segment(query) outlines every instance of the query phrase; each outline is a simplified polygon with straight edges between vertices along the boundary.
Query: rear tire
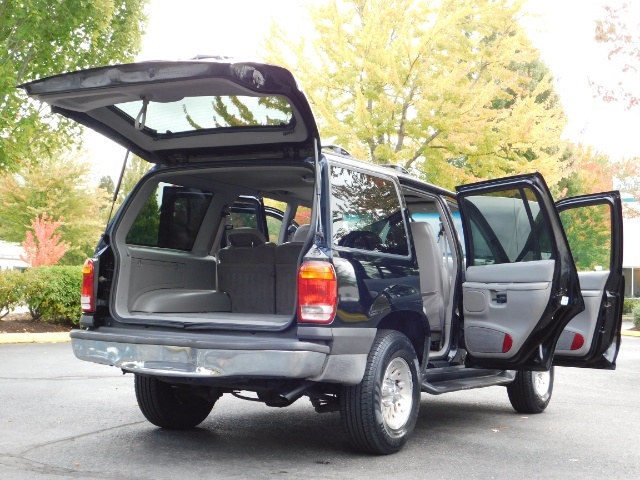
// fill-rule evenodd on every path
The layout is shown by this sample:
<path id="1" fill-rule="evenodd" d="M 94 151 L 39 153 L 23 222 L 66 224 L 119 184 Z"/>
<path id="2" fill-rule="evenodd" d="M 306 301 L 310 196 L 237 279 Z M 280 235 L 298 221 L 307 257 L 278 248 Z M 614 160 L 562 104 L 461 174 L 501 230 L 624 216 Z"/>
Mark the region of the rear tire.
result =
<path id="1" fill-rule="evenodd" d="M 150 423 L 162 428 L 180 430 L 194 427 L 206 419 L 214 405 L 216 401 L 209 401 L 196 395 L 187 388 L 181 388 L 161 381 L 154 377 L 135 375 L 135 392 L 140 410 Z"/>
<path id="2" fill-rule="evenodd" d="M 400 332 L 388 330 L 380 330 L 369 354 L 363 379 L 359 385 L 342 387 L 340 398 L 340 410 L 342 423 L 352 446 L 360 452 L 382 455 L 394 453 L 400 450 L 406 443 L 415 426 L 419 410 L 421 389 L 417 356 L 409 339 Z"/>
<path id="3" fill-rule="evenodd" d="M 548 405 L 551 399 L 553 389 L 554 375 L 554 367 L 552 366 L 550 370 L 541 372 L 529 371 L 525 371 L 521 370 L 517 372 L 515 380 L 507 386 L 507 391 L 510 402 L 515 410 L 520 413 L 531 414 L 542 413 Z"/>

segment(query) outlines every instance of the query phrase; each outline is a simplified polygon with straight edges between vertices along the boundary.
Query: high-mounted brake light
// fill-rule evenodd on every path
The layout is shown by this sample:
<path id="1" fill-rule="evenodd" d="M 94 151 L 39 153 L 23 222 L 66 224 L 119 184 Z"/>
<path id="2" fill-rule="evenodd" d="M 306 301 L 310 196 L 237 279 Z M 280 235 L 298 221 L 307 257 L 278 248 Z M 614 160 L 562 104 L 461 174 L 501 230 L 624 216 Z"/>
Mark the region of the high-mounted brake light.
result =
<path id="1" fill-rule="evenodd" d="M 90 313 L 95 311 L 94 279 L 94 259 L 87 259 L 84 263 L 82 272 L 83 274 L 81 296 L 81 305 L 83 312 Z"/>
<path id="2" fill-rule="evenodd" d="M 299 267 L 298 280 L 298 320 L 302 322 L 323 323 L 328 323 L 332 322 L 336 312 L 337 304 L 337 279 L 334 267 L 331 263 L 319 261 L 309 261 L 304 263 Z"/>

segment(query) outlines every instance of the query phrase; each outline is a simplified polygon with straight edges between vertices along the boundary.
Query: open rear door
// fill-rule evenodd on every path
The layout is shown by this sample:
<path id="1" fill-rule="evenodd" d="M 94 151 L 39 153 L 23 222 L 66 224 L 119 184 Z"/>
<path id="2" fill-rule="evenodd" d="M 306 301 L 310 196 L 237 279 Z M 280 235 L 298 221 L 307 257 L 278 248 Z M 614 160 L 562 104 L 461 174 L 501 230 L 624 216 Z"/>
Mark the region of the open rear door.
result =
<path id="1" fill-rule="evenodd" d="M 623 300 L 624 294 L 624 278 L 622 271 L 623 232 L 622 211 L 620 194 L 616 191 L 570 198 L 557 202 L 557 207 L 572 253 L 577 270 L 581 288 L 581 292 L 585 302 L 585 310 L 572 319 L 564 329 L 557 344 L 553 364 L 561 366 L 577 366 L 581 367 L 613 369 L 620 345 Z"/>
<path id="2" fill-rule="evenodd" d="M 486 368 L 544 370 L 550 368 L 556 343 L 564 328 L 574 316 L 584 309 L 577 273 L 565 235 L 551 196 L 541 175 L 533 174 L 489 181 L 457 187 L 459 203 L 463 224 L 466 249 L 466 276 L 463 286 L 464 339 L 467 352 L 466 365 Z"/>

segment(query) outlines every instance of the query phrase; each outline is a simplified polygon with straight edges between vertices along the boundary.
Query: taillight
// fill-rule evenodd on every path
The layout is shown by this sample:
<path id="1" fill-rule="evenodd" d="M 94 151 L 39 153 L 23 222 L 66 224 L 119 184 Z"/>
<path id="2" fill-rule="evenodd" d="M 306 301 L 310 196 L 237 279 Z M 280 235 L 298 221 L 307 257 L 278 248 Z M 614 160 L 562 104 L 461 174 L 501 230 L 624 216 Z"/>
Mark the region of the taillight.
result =
<path id="1" fill-rule="evenodd" d="M 337 306 L 337 280 L 335 270 L 331 263 L 319 261 L 309 261 L 304 263 L 299 267 L 298 280 L 298 320 L 302 322 L 329 323 L 333 320 Z"/>
<path id="2" fill-rule="evenodd" d="M 91 313 L 95 311 L 94 279 L 94 259 L 88 259 L 84 262 L 82 274 L 83 273 L 81 296 L 81 304 L 83 312 Z"/>

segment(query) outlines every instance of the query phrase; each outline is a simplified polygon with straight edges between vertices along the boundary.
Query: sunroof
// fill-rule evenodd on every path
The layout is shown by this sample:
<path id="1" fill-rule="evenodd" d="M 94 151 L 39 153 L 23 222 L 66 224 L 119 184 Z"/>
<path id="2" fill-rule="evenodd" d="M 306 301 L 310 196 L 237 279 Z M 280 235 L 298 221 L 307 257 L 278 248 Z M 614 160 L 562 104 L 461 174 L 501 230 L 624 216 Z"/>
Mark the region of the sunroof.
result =
<path id="1" fill-rule="evenodd" d="M 208 96 L 186 97 L 178 101 L 170 102 L 159 102 L 149 101 L 144 122 L 144 126 L 161 134 L 166 134 L 192 132 L 205 129 L 213 129 L 233 127 L 287 127 L 293 123 L 293 115 L 291 105 L 285 97 L 275 95 L 258 97 L 248 96 Z M 132 120 L 138 117 L 143 107 L 143 100 L 116 104 L 115 107 L 129 116 Z"/>

